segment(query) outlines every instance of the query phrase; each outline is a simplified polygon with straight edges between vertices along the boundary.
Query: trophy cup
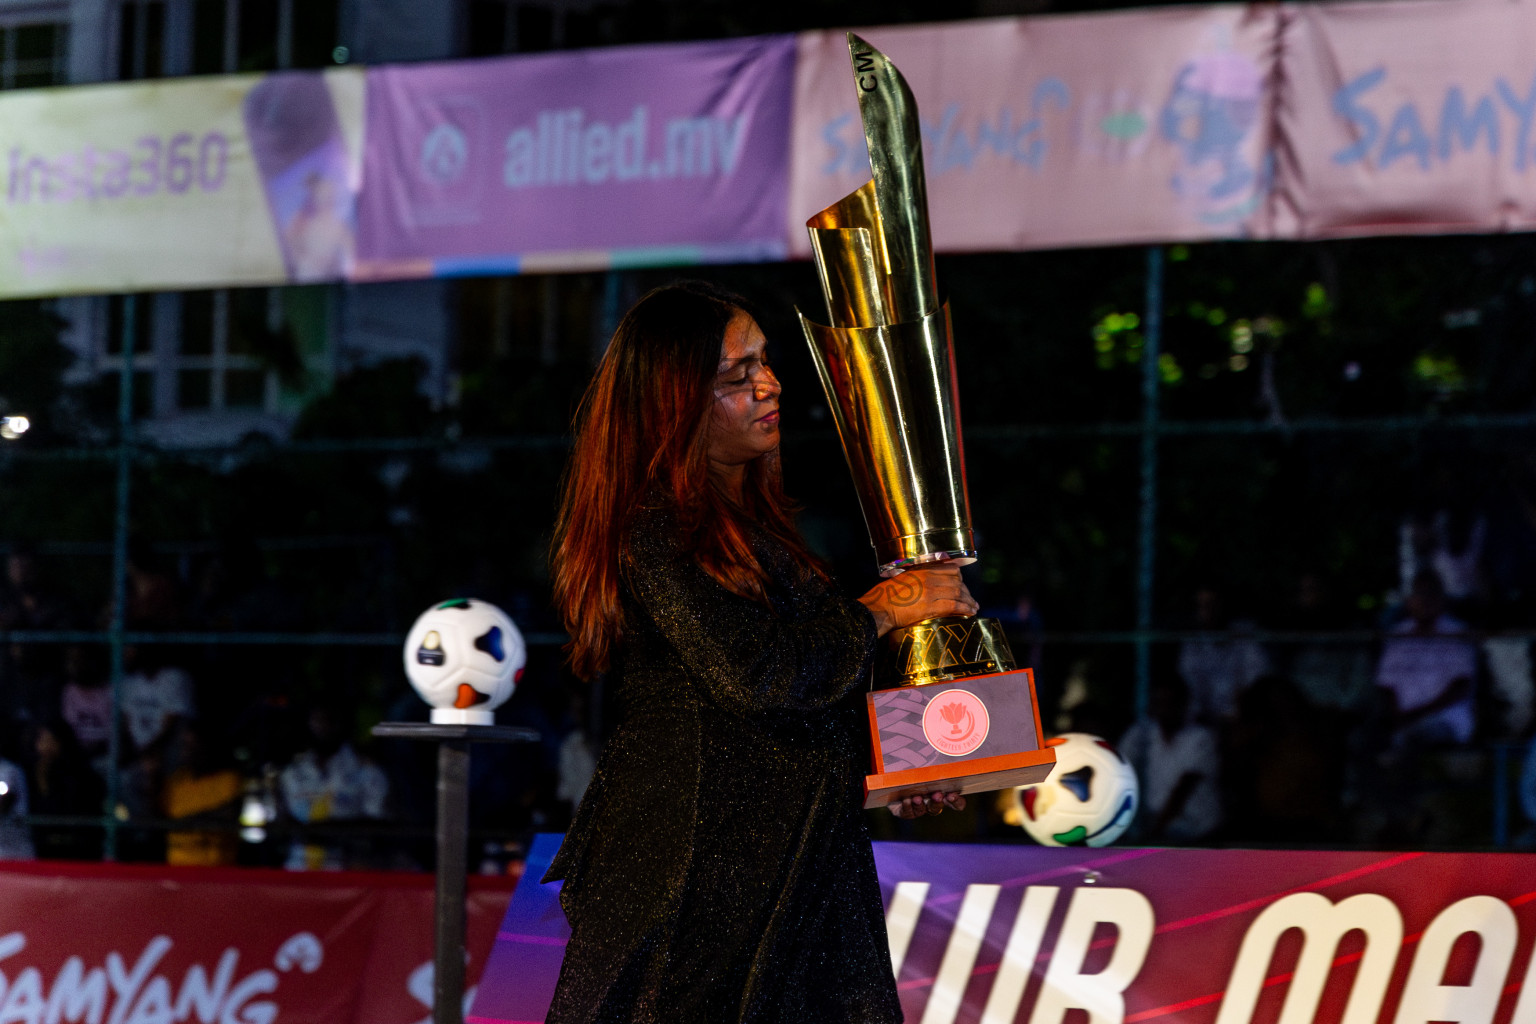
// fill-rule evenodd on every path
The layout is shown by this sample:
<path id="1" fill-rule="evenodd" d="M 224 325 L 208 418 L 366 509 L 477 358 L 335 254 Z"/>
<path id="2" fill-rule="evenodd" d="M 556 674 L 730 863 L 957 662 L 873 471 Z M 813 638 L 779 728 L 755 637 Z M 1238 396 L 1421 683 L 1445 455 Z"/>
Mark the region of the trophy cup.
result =
<path id="1" fill-rule="evenodd" d="M 937 300 L 917 106 L 904 80 L 887 56 L 849 32 L 850 53 L 873 179 L 807 222 L 831 326 L 799 316 L 831 408 L 883 577 L 891 577 L 935 561 L 969 564 L 977 558 L 971 529 L 948 308 Z M 1031 669 L 1018 670 L 1001 627 L 995 619 L 946 615 L 889 632 L 877 661 L 875 686 L 868 698 L 874 772 L 866 778 L 865 807 L 877 807 L 916 793 L 985 791 L 1041 782 L 1055 765 L 1054 750 L 1044 745 Z"/>

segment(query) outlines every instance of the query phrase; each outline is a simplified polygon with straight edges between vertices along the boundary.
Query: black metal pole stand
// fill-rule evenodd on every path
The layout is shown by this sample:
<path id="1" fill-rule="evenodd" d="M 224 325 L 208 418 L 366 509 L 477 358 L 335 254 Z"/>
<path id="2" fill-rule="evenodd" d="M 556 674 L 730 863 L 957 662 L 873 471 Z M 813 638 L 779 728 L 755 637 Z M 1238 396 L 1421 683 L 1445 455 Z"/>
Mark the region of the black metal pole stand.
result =
<path id="1" fill-rule="evenodd" d="M 435 919 L 433 1024 L 463 1024 L 463 995 L 465 987 L 465 952 L 469 747 L 474 742 L 537 742 L 539 733 L 526 728 L 490 725 L 454 725 L 408 722 L 392 722 L 376 725 L 371 732 L 379 738 L 435 741 L 438 745 L 438 766 L 436 828 L 437 860 L 434 913 Z"/>

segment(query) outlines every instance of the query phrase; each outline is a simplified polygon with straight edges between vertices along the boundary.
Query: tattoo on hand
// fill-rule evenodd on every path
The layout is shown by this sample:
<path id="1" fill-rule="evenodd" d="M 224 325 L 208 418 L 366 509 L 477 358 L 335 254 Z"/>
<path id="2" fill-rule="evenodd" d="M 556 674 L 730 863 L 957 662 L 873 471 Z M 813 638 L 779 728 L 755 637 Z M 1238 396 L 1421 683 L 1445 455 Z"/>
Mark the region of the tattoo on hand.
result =
<path id="1" fill-rule="evenodd" d="M 921 580 L 904 574 L 890 581 L 889 585 L 889 600 L 892 605 L 898 607 L 907 607 L 917 604 L 923 597 L 924 588 Z"/>

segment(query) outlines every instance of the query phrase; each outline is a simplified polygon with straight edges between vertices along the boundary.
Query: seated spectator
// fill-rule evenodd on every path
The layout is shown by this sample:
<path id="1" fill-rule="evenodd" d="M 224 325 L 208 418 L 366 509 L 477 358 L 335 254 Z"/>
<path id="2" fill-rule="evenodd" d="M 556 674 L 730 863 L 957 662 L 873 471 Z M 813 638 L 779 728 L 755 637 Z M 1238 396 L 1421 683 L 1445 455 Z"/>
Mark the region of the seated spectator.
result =
<path id="1" fill-rule="evenodd" d="M 6 558 L 4 579 L 0 581 L 0 630 L 41 631 L 64 629 L 71 625 L 68 606 L 44 585 L 36 555 L 30 546 L 17 546 Z M 56 644 L 14 643 L 0 653 L 0 679 L 4 682 L 10 712 L 30 721 L 45 717 L 56 707 L 60 663 Z"/>
<path id="2" fill-rule="evenodd" d="M 30 811 L 35 816 L 70 816 L 99 818 L 105 809 L 102 782 L 92 769 L 68 723 L 56 715 L 33 728 L 32 763 L 27 782 Z M 102 852 L 100 827 L 96 826 L 55 824 L 33 824 L 32 837 L 37 857 L 43 859 L 99 860 Z"/>
<path id="3" fill-rule="evenodd" d="M 227 748 L 211 740 L 206 725 L 196 720 L 181 722 L 176 740 L 178 766 L 165 781 L 163 801 L 165 816 L 178 822 L 225 827 L 170 831 L 166 840 L 166 864 L 182 866 L 214 866 L 235 864 L 238 845 L 235 829 L 244 788 L 242 778 L 228 762 Z"/>
<path id="4" fill-rule="evenodd" d="M 35 854 L 31 833 L 26 821 L 29 811 L 29 803 L 25 773 L 12 761 L 0 757 L 0 860 L 32 860 Z"/>
<path id="5" fill-rule="evenodd" d="M 71 645 L 65 649 L 63 661 L 63 685 L 60 696 L 60 708 L 62 716 L 74 730 L 82 748 L 100 775 L 106 776 L 112 721 L 112 697 L 109 681 L 91 656 L 92 650 L 82 645 Z"/>
<path id="6" fill-rule="evenodd" d="M 1193 628 L 1202 631 L 1228 631 L 1228 636 L 1184 641 L 1178 651 L 1178 673 L 1188 686 L 1188 710 L 1192 721 L 1217 726 L 1235 719 L 1239 694 L 1257 678 L 1271 671 L 1269 660 L 1261 644 L 1241 635 L 1242 630 L 1251 627 L 1249 623 L 1229 620 L 1224 598 L 1216 587 L 1202 584 L 1194 594 Z"/>
<path id="7" fill-rule="evenodd" d="M 1418 510 L 1406 518 L 1400 528 L 1399 561 L 1401 587 L 1410 592 L 1419 574 L 1433 572 L 1440 580 L 1445 601 L 1451 606 L 1462 610 L 1475 607 L 1487 596 L 1487 585 L 1484 564 L 1486 548 L 1487 520 L 1462 497 L 1445 507 Z"/>
<path id="8" fill-rule="evenodd" d="M 1474 679 L 1477 667 L 1477 648 L 1465 637 L 1466 625 L 1446 613 L 1446 597 L 1438 574 L 1427 569 L 1415 576 L 1404 606 L 1407 618 L 1391 630 L 1393 635 L 1384 642 L 1376 673 L 1376 685 L 1392 697 L 1391 720 L 1393 747 L 1467 743 L 1472 739 L 1475 726 Z"/>
<path id="9" fill-rule="evenodd" d="M 1119 752 L 1136 768 L 1140 779 L 1142 838 L 1147 841 L 1196 842 L 1210 837 L 1223 822 L 1219 790 L 1220 759 L 1216 735 L 1208 728 L 1188 721 L 1186 683 L 1175 674 L 1165 673 L 1154 678 L 1150 695 L 1149 717 L 1133 724 L 1120 741 Z"/>
<path id="10" fill-rule="evenodd" d="M 119 813 L 125 812 L 131 821 L 150 821 L 161 817 L 167 775 L 177 767 L 171 743 L 183 721 L 191 718 L 195 710 L 192 679 L 186 671 L 176 666 L 157 663 L 153 649 L 129 647 L 125 649 L 125 667 L 129 669 L 121 681 L 121 719 L 127 742 L 120 761 Z M 164 862 L 166 833 L 155 827 L 138 827 L 119 832 L 119 854 L 123 860 Z"/>
<path id="11" fill-rule="evenodd" d="M 156 631 L 175 629 L 184 625 L 184 604 L 181 585 L 167 560 L 141 541 L 135 540 L 130 546 L 127 565 L 127 583 L 124 622 L 128 629 Z"/>
<path id="12" fill-rule="evenodd" d="M 58 629 L 67 627 L 69 616 L 65 602 L 50 592 L 43 582 L 38 559 L 34 550 L 29 545 L 17 545 L 6 558 L 4 582 L 0 587 L 0 629 Z"/>
<path id="13" fill-rule="evenodd" d="M 1322 843 L 1334 838 L 1338 826 L 1346 758 L 1335 717 L 1322 714 L 1308 704 L 1296 686 L 1282 676 L 1262 676 L 1241 696 L 1240 713 L 1223 756 L 1229 839 L 1270 843 Z"/>
<path id="14" fill-rule="evenodd" d="M 185 670 L 174 665 L 162 664 L 143 648 L 129 647 L 124 651 L 126 672 L 121 683 L 121 714 L 134 754 L 163 748 L 175 732 L 180 721 L 195 714 L 193 680 Z"/>
<path id="15" fill-rule="evenodd" d="M 1321 710 L 1341 712 L 1353 716 L 1364 715 L 1373 698 L 1370 650 L 1365 642 L 1302 640 L 1277 647 L 1275 661 L 1286 669 L 1288 677 L 1310 705 Z M 1354 625 L 1350 613 L 1333 602 L 1327 582 L 1319 573 L 1306 572 L 1298 578 L 1295 599 L 1277 624 L 1283 629 L 1310 632 L 1341 631 Z"/>
<path id="16" fill-rule="evenodd" d="M 388 785 L 382 769 L 360 756 L 344 738 L 336 711 L 322 706 L 312 710 L 309 717 L 310 743 L 280 773 L 279 782 L 284 810 L 300 824 L 334 824 L 384 819 Z M 337 841 L 293 843 L 286 865 L 289 870 L 340 869 L 347 866 L 344 846 Z"/>

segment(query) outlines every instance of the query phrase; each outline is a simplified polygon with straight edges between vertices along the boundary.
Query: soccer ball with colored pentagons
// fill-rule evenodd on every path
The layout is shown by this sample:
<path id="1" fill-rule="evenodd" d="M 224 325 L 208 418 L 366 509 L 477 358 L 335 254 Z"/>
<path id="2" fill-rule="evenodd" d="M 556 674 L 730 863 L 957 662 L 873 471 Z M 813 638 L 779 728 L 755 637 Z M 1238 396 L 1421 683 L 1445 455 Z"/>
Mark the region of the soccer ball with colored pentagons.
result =
<path id="1" fill-rule="evenodd" d="M 1105 847 L 1119 838 L 1134 820 L 1139 800 L 1139 786 L 1135 770 L 1107 741 L 1087 733 L 1066 733 L 1046 741 L 1056 750 L 1057 764 L 1044 783 L 1014 789 L 1013 796 L 1023 829 L 1041 845 Z"/>
<path id="2" fill-rule="evenodd" d="M 527 660 L 524 640 L 510 618 L 497 606 L 474 599 L 452 599 L 432 606 L 417 619 L 408 635 L 404 649 L 405 672 L 418 693 L 432 707 L 431 720 L 439 724 L 493 724 L 493 710 L 510 698 Z"/>

